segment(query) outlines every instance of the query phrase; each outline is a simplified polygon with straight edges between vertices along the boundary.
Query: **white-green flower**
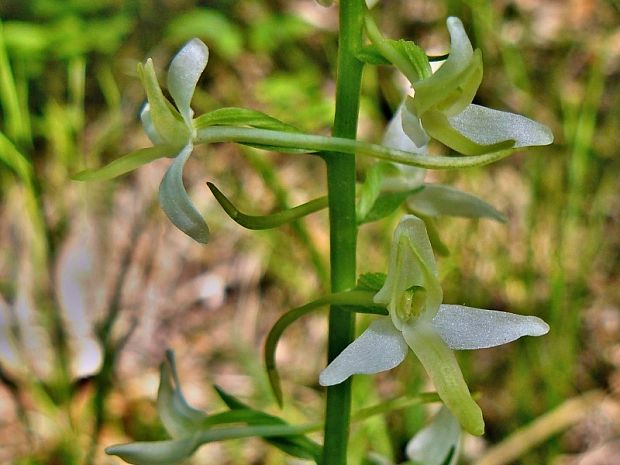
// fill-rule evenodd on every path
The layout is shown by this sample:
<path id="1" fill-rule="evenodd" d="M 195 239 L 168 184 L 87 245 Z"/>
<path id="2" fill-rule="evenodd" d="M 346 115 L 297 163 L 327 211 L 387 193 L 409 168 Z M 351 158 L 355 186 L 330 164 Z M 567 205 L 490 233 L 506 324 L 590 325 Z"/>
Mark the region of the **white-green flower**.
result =
<path id="1" fill-rule="evenodd" d="M 400 364 L 411 347 L 433 381 L 438 394 L 466 431 L 480 436 L 484 431 L 484 423 L 480 409 L 471 396 L 452 350 L 480 349 L 505 344 L 525 335 L 538 336 L 548 333 L 549 327 L 545 322 L 535 316 L 523 316 L 497 311 L 442 304 L 443 295 L 432 249 L 423 220 L 409 214 L 403 218 L 397 227 L 393 239 L 387 277 L 384 285 L 375 296 L 375 302 L 386 306 L 390 316 L 375 320 L 364 333 L 346 348 L 320 375 L 320 384 L 325 386 L 337 384 L 354 374 L 371 374 L 391 369 Z"/>
<path id="2" fill-rule="evenodd" d="M 532 146 L 547 145 L 553 142 L 553 136 L 548 127 L 520 115 L 491 109 L 473 104 L 472 101 L 482 80 L 483 70 L 481 53 L 479 49 L 474 50 L 461 22 L 457 17 L 451 17 L 446 20 L 451 39 L 451 50 L 448 58 L 438 70 L 430 76 L 410 83 L 415 91 L 414 96 L 406 99 L 405 108 L 402 114 L 402 125 L 405 132 L 418 147 L 425 145 L 430 137 L 465 155 L 476 155 L 505 149 Z"/>
<path id="3" fill-rule="evenodd" d="M 170 155 L 176 157 L 160 184 L 159 198 L 161 207 L 173 223 L 180 229 L 198 242 L 206 243 L 209 236 L 208 226 L 189 198 L 182 181 L 183 168 L 193 149 L 193 139 L 195 135 L 195 129 L 193 125 L 193 112 L 190 105 L 197 83 L 208 62 L 209 54 L 207 46 L 198 39 L 192 39 L 177 53 L 170 64 L 167 76 L 167 88 L 174 101 L 174 105 L 164 96 L 156 77 L 152 61 L 148 59 L 144 65 L 139 65 L 138 72 L 146 92 L 148 101 L 140 114 L 144 129 L 151 141 L 156 145 L 171 147 Z"/>

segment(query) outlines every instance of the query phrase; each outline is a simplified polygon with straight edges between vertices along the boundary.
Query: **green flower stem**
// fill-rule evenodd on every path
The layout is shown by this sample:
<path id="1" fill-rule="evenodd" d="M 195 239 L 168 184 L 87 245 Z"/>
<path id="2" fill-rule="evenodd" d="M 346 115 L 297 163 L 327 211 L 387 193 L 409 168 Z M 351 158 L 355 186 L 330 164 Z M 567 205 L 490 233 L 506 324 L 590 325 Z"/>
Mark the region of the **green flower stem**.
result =
<path id="1" fill-rule="evenodd" d="M 356 154 L 401 164 L 429 169 L 454 169 L 481 166 L 489 164 L 509 156 L 515 150 L 511 149 L 479 155 L 453 157 L 445 156 L 437 156 L 416 154 L 379 145 L 344 138 L 334 131 L 334 137 L 330 137 L 252 128 L 221 126 L 212 126 L 197 130 L 197 136 L 194 141 L 195 144 L 206 143 L 231 142 L 253 144 L 286 148 L 304 149 L 309 151 L 328 152 L 324 155 L 328 163 L 333 158 L 342 158 L 347 154 Z"/>
<path id="2" fill-rule="evenodd" d="M 346 154 L 326 153 L 324 157 L 327 167 L 327 175 L 330 227 L 331 291 L 335 293 L 354 287 L 356 278 L 356 263 L 357 229 L 355 199 L 355 150 Z M 336 103 L 333 136 L 343 140 L 356 139 L 362 71 L 364 66 L 354 55 L 362 46 L 363 19 L 366 8 L 364 0 L 341 0 L 339 14 L 340 24 L 336 88 Z M 322 465 L 346 465 L 351 405 L 351 378 L 344 382 L 327 388 Z M 332 306 L 329 317 L 328 362 L 332 361 L 353 341 L 355 334 L 355 317 L 353 313 L 339 311 Z"/>

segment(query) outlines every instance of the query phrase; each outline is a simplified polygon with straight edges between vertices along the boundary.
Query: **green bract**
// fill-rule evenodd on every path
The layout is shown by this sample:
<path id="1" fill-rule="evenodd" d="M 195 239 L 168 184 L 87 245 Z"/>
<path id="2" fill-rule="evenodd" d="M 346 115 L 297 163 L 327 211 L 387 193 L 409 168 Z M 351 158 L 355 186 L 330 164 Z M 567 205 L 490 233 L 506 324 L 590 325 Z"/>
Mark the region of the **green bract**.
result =
<path id="1" fill-rule="evenodd" d="M 451 50 L 448 58 L 440 68 L 431 76 L 410 82 L 415 92 L 413 97 L 407 97 L 402 114 L 402 125 L 405 132 L 418 147 L 426 145 L 430 137 L 465 155 L 477 155 L 494 152 L 510 148 L 545 145 L 552 143 L 554 137 L 548 127 L 520 115 L 495 110 L 473 104 L 472 101 L 482 80 L 483 68 L 480 50 L 474 50 L 464 29 L 462 22 L 456 17 L 451 17 L 446 21 L 451 38 Z"/>
<path id="2" fill-rule="evenodd" d="M 341 352 L 320 375 L 320 384 L 327 386 L 337 384 L 354 374 L 370 374 L 394 368 L 404 360 L 409 348 L 414 352 L 432 379 L 440 397 L 466 431 L 479 436 L 484 433 L 484 424 L 480 408 L 473 400 L 451 349 L 477 349 L 491 347 L 510 342 L 524 335 L 538 336 L 548 333 L 549 327 L 545 322 L 534 316 L 523 316 L 502 312 L 442 304 L 442 290 L 439 283 L 437 269 L 430 242 L 423 221 L 409 214 L 401 220 L 394 233 L 386 281 L 374 298 L 375 302 L 387 306 L 390 316 L 378 319 L 357 339 Z"/>

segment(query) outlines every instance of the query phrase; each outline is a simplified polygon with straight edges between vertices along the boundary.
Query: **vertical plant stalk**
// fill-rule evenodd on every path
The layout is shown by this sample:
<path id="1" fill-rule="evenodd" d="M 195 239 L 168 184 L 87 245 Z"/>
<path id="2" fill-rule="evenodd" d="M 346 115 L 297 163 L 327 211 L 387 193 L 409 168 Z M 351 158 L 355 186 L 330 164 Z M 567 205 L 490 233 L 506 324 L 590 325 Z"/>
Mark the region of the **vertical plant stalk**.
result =
<path id="1" fill-rule="evenodd" d="M 326 157 L 330 224 L 330 251 L 331 285 L 332 292 L 338 292 L 354 286 L 356 277 L 356 248 L 357 230 L 355 210 L 355 155 L 339 153 Z M 340 5 L 340 26 L 337 71 L 335 118 L 333 136 L 352 139 L 356 138 L 362 70 L 363 64 L 355 58 L 355 51 L 361 48 L 363 22 L 365 7 L 363 0 L 341 0 Z M 345 465 L 347 461 L 347 448 L 349 431 L 351 399 L 351 378 L 346 381 L 327 388 L 327 392 L 324 437 L 323 465 Z M 328 360 L 331 361 L 354 339 L 354 312 L 343 312 L 332 308 L 329 315 Z"/>

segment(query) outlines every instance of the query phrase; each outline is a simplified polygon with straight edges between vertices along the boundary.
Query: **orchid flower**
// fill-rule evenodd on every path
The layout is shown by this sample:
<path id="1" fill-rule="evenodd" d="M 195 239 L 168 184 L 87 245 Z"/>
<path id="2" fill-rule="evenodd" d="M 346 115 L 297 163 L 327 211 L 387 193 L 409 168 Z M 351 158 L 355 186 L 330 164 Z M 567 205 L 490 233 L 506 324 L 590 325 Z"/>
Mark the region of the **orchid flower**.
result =
<path id="1" fill-rule="evenodd" d="M 159 196 L 160 205 L 171 221 L 181 230 L 198 242 L 206 243 L 209 236 L 208 226 L 189 198 L 182 181 L 183 168 L 193 149 L 193 141 L 196 132 L 192 122 L 193 114 L 190 104 L 198 81 L 208 62 L 209 51 L 206 45 L 198 39 L 192 39 L 175 55 L 170 64 L 167 76 L 167 87 L 175 106 L 165 97 L 158 83 L 152 60 L 148 59 L 144 65 L 139 65 L 138 72 L 146 92 L 148 101 L 140 114 L 144 129 L 152 143 L 169 151 L 175 158 L 165 175 L 160 185 Z"/>
<path id="2" fill-rule="evenodd" d="M 539 336 L 547 333 L 550 327 L 539 318 L 457 305 L 442 305 L 443 294 L 438 277 L 438 271 L 429 238 L 423 221 L 412 215 L 406 215 L 395 229 L 392 245 L 387 276 L 383 286 L 374 297 L 375 302 L 387 307 L 389 315 L 373 322 L 365 332 L 342 351 L 320 374 L 319 383 L 324 386 L 338 384 L 354 374 L 372 374 L 394 368 L 402 362 L 411 348 L 430 376 L 441 399 L 466 431 L 476 435 L 484 434 L 484 425 L 481 410 L 472 398 L 459 367 L 452 349 L 463 350 L 493 347 L 513 341 L 524 335 Z"/>
<path id="3" fill-rule="evenodd" d="M 451 48 L 449 56 L 440 68 L 430 76 L 411 82 L 415 94 L 411 97 L 407 97 L 402 114 L 402 125 L 405 132 L 418 147 L 425 146 L 431 137 L 464 155 L 474 155 L 493 152 L 505 149 L 552 144 L 553 136 L 549 128 L 539 123 L 517 114 L 495 110 L 471 103 L 482 80 L 483 69 L 481 53 L 479 49 L 474 50 L 461 22 L 457 17 L 448 17 L 447 24 L 451 39 Z"/>

